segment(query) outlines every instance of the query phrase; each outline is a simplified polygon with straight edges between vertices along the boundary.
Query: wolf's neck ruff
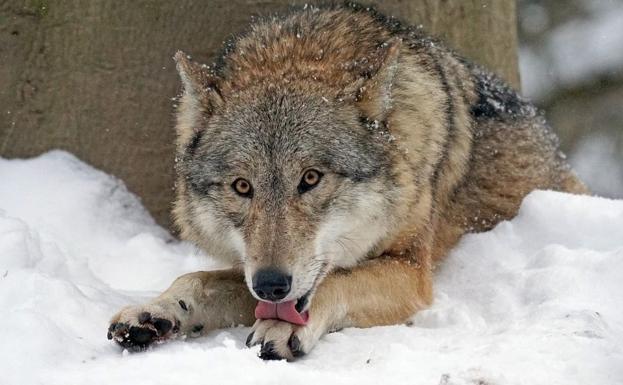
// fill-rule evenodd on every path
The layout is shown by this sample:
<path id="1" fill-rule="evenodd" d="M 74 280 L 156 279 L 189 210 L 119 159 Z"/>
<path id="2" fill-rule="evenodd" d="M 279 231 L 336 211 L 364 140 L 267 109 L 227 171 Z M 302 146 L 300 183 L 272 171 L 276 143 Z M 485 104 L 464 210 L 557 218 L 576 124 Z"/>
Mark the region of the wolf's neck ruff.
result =
<path id="1" fill-rule="evenodd" d="M 296 310 L 296 300 L 279 303 L 274 303 L 259 301 L 255 309 L 255 315 L 256 319 L 279 319 L 297 325 L 306 325 L 309 318 L 308 310 L 300 313 Z"/>

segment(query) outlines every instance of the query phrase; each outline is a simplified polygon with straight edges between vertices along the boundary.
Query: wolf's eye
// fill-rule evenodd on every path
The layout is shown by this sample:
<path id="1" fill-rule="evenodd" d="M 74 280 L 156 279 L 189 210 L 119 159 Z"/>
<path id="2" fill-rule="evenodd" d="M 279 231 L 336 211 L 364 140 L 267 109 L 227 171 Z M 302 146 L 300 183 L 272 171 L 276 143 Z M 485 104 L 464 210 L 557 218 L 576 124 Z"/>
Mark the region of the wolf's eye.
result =
<path id="1" fill-rule="evenodd" d="M 249 198 L 251 198 L 253 194 L 253 189 L 250 183 L 250 182 L 245 179 L 241 178 L 238 178 L 233 182 L 232 187 L 237 194 L 244 197 Z"/>
<path id="2" fill-rule="evenodd" d="M 297 188 L 299 193 L 301 194 L 310 190 L 316 186 L 320 181 L 323 175 L 322 173 L 314 169 L 310 169 L 305 172 Z"/>

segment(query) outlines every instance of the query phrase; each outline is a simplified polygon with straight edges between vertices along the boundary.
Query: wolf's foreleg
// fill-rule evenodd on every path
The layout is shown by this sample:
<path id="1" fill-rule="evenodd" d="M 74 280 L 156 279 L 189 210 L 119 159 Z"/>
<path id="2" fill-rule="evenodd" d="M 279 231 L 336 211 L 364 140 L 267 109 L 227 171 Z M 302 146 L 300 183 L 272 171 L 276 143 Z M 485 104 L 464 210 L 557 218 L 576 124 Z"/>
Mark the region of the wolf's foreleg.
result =
<path id="1" fill-rule="evenodd" d="M 249 292 L 242 274 L 233 270 L 220 270 L 222 271 L 197 272 L 184 275 L 176 279 L 168 289 L 152 301 L 146 304 L 125 307 L 111 319 L 108 334 L 108 339 L 113 339 L 121 345 L 132 350 L 142 350 L 155 341 L 162 341 L 181 336 L 195 337 L 210 330 L 238 325 L 253 325 L 256 301 Z"/>
<path id="2" fill-rule="evenodd" d="M 381 259 L 365 263 L 345 272 L 334 273 L 326 277 L 319 287 L 311 302 L 309 310 L 310 316 L 307 325 L 299 326 L 277 320 L 257 320 L 253 332 L 249 337 L 247 345 L 262 344 L 261 357 L 265 359 L 293 359 L 308 352 L 326 332 L 347 327 L 366 327 L 395 324 L 404 322 L 417 311 L 429 305 L 432 300 L 431 271 L 429 267 L 394 259 Z"/>

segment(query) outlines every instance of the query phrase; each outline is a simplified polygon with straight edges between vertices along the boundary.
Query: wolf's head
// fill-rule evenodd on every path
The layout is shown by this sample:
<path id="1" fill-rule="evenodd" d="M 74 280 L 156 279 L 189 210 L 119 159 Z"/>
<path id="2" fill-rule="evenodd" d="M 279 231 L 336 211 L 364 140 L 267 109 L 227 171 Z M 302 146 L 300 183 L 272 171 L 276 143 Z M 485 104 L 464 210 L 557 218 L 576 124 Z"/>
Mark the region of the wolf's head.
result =
<path id="1" fill-rule="evenodd" d="M 332 268 L 352 266 L 368 254 L 377 252 L 376 247 L 392 225 L 387 220 L 387 215 L 399 190 L 391 175 L 387 133 L 365 118 L 356 104 L 356 97 L 348 98 L 348 90 L 336 90 L 319 83 L 292 80 L 274 81 L 260 80 L 242 89 L 224 91 L 226 81 L 178 52 L 176 59 L 184 88 L 178 116 L 178 197 L 175 214 L 183 236 L 194 241 L 215 256 L 226 258 L 242 265 L 251 292 L 258 298 L 274 302 L 307 299 L 324 275 Z M 349 88 L 361 90 L 363 82 Z"/>

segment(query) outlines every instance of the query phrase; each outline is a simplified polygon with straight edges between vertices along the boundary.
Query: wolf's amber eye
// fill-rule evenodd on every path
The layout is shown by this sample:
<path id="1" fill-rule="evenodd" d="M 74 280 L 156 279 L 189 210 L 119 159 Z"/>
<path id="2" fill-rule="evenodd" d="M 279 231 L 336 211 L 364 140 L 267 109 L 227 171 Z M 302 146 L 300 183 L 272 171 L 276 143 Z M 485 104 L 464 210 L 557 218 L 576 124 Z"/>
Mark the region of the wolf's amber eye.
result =
<path id="1" fill-rule="evenodd" d="M 303 193 L 310 190 L 316 186 L 320 181 L 323 175 L 322 173 L 314 169 L 310 169 L 305 172 L 299 184 L 298 188 L 298 192 L 302 194 Z"/>
<path id="2" fill-rule="evenodd" d="M 245 179 L 241 178 L 238 178 L 233 182 L 232 187 L 236 193 L 240 195 L 241 196 L 249 198 L 252 197 L 253 191 L 253 189 L 250 183 L 250 182 Z"/>

